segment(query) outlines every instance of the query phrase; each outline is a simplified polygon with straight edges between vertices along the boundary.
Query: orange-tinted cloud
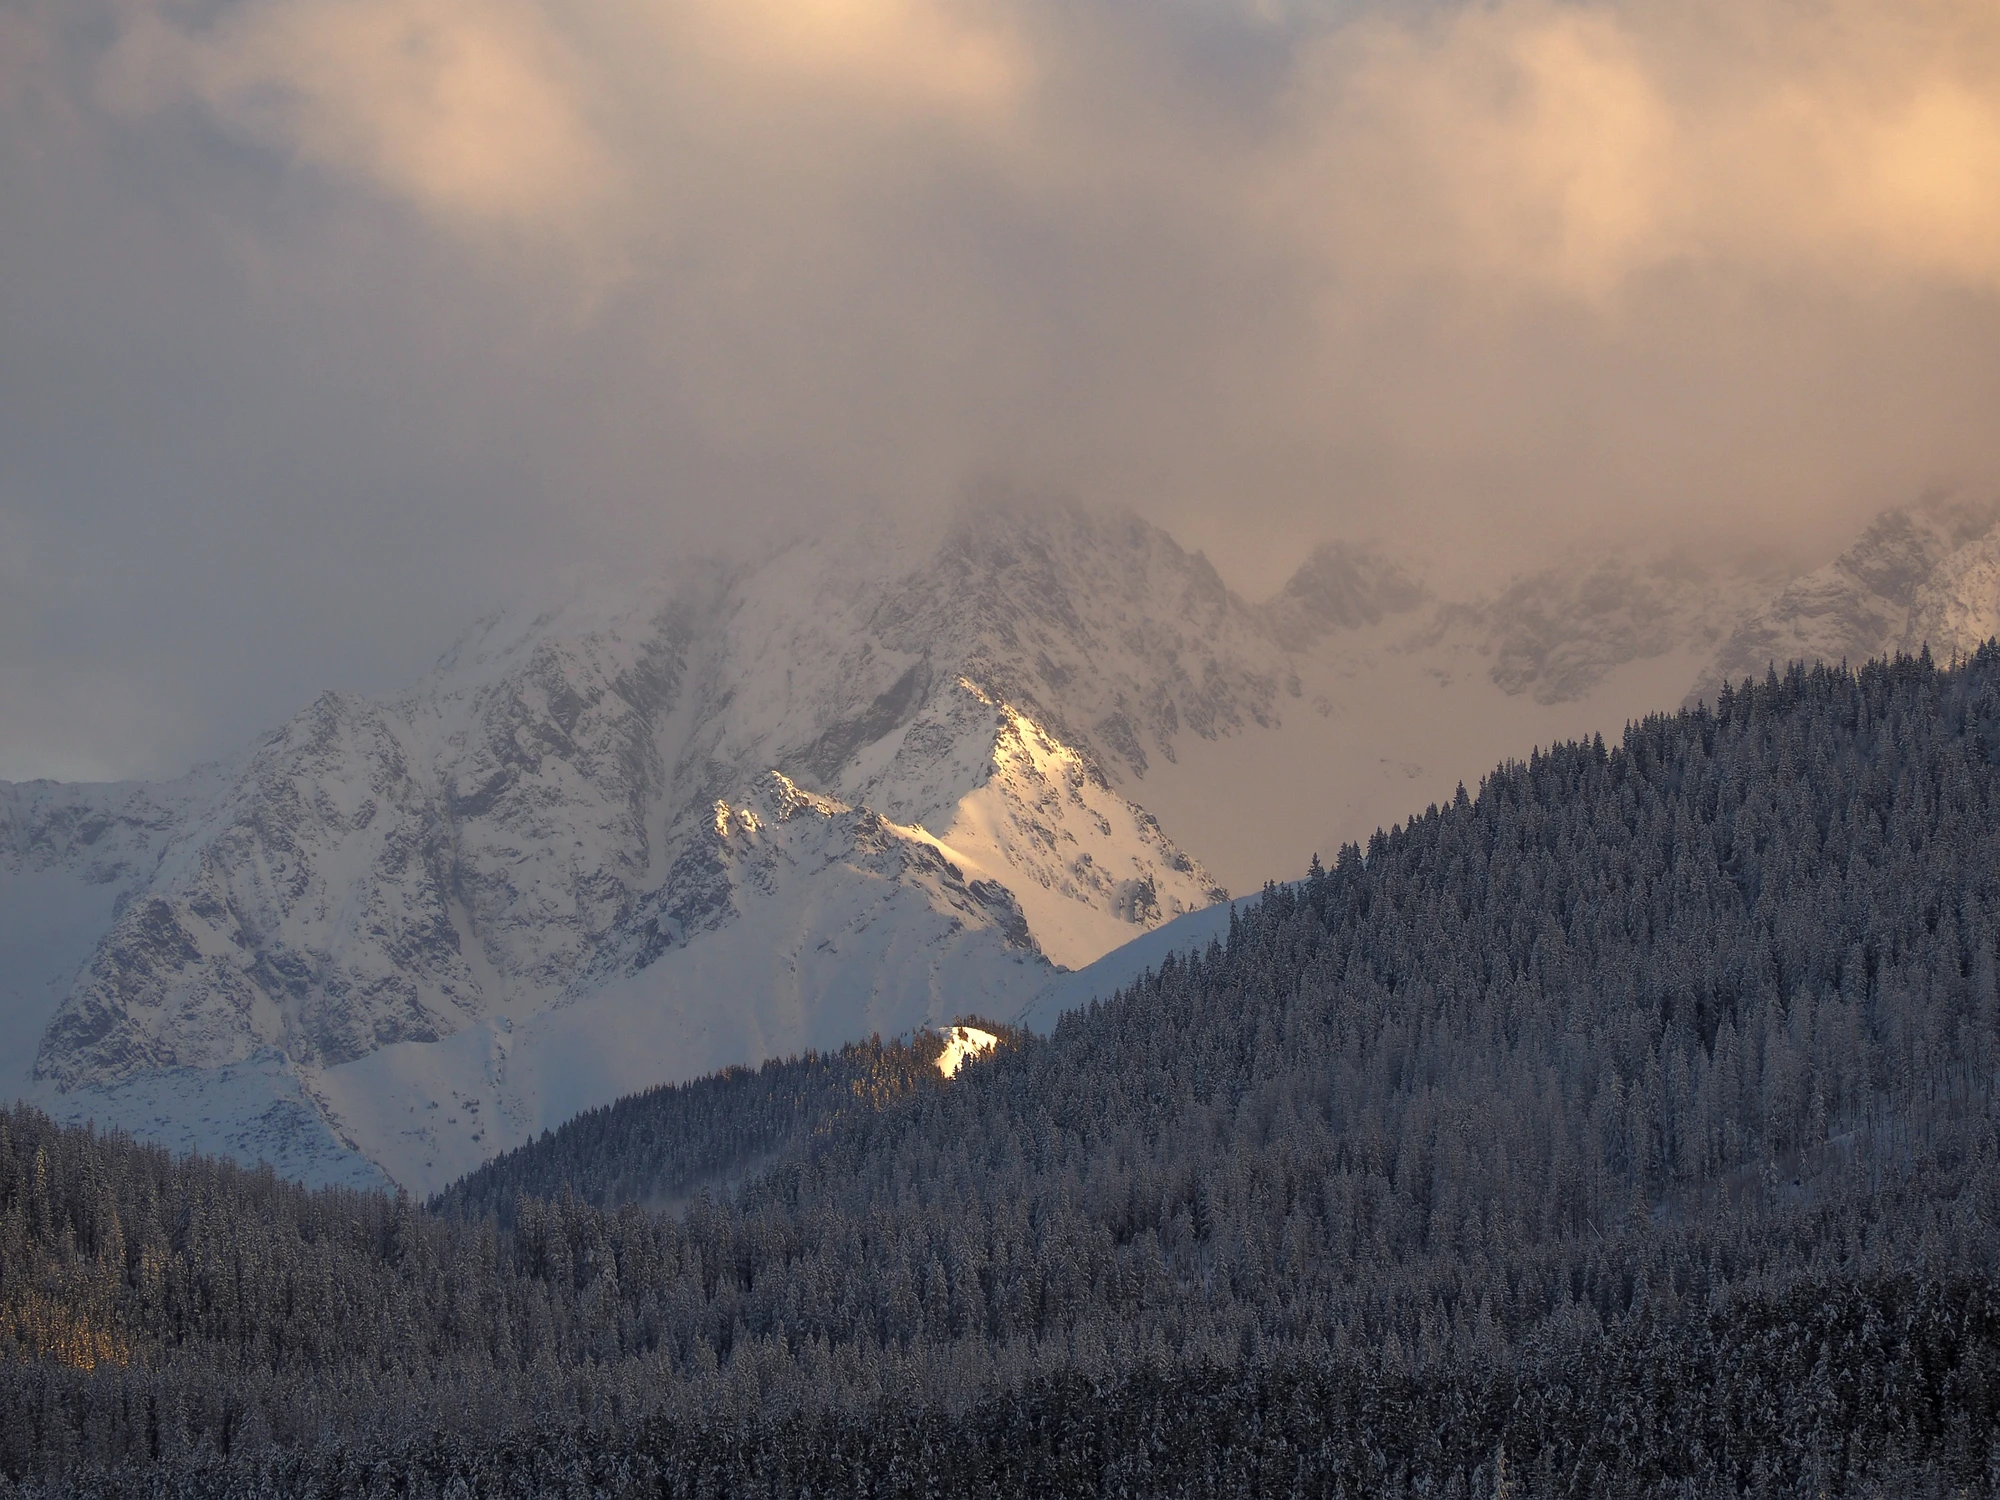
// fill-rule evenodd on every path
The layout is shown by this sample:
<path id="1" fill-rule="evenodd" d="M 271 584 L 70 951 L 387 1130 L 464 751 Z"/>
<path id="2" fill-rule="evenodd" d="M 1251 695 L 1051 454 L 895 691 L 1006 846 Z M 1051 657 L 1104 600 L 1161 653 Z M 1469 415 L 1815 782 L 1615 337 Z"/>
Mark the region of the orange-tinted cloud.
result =
<path id="1" fill-rule="evenodd" d="M 1342 280 L 1435 275 L 1477 290 L 1527 286 L 1601 302 L 1632 277 L 1690 262 L 1753 275 L 1944 276 L 2000 289 L 2000 12 L 1979 0 L 1924 0 L 1892 8 L 1854 0 L 1627 0 L 1587 5 L 1534 0 L 1385 12 L 1296 32 L 1279 79 L 1275 128 L 1216 143 L 1118 55 L 1120 29 L 1032 3 L 976 7 L 950 0 L 691 0 L 643 9 L 580 0 L 563 7 L 518 0 L 292 0 L 282 5 L 226 5 L 204 27 L 181 26 L 142 6 L 106 68 L 107 95 L 133 109 L 188 97 L 259 139 L 457 223 L 684 232 L 722 203 L 807 194 L 837 236 L 902 156 L 956 150 L 955 166 L 1035 189 L 1042 181 L 1109 198 L 1165 193 L 1177 211 L 1231 216 L 1246 254 L 1296 252 Z"/>
<path id="2" fill-rule="evenodd" d="M 114 766 L 143 738 L 221 749 L 329 680 L 390 684 L 504 585 L 605 557 L 632 565 L 872 499 L 935 507 L 984 474 L 1130 504 L 1168 523 L 1250 589 L 1272 586 L 1314 539 L 1371 532 L 1491 569 L 1583 530 L 1817 548 L 1934 484 L 2000 488 L 2000 11 L 1971 0 L 849 0 L 0 0 L 0 523 L 7 524 L 0 731 L 99 746 L 66 763 Z"/>
<path id="3" fill-rule="evenodd" d="M 192 98 L 232 127 L 307 162 L 373 185 L 456 224 L 542 229 L 606 211 L 617 175 L 610 150 L 588 124 L 583 69 L 556 28 L 531 5 L 500 0 L 291 0 L 285 4 L 232 7 L 206 28 L 182 29 L 151 9 L 138 10 L 102 72 L 103 93 L 115 105 L 133 114 Z"/>
<path id="4" fill-rule="evenodd" d="M 1504 0 L 1497 4 L 1432 11 L 1416 22 L 1377 16 L 1322 36 L 1306 50 L 1288 101 L 1289 140 L 1264 163 L 1264 187 L 1283 218 L 1334 271 L 1375 276 L 1415 273 L 1603 298 L 1632 278 L 1675 263 L 1758 277 L 1948 277 L 2000 291 L 2000 10 L 1967 0 L 1922 0 L 1914 6 L 1876 6 L 1852 0 L 1591 4 Z"/>

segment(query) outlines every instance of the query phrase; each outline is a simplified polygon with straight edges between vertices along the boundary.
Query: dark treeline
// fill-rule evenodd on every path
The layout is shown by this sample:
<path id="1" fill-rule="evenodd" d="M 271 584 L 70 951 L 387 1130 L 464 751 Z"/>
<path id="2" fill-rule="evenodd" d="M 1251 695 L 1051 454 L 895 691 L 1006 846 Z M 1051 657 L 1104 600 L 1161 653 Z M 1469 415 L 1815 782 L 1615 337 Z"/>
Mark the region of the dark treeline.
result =
<path id="1" fill-rule="evenodd" d="M 755 1069 L 735 1067 L 688 1084 L 661 1086 L 591 1110 L 476 1170 L 440 1194 L 429 1205 L 436 1212 L 469 1218 L 490 1214 L 511 1228 L 514 1203 L 521 1197 L 552 1199 L 567 1193 L 597 1208 L 632 1203 L 664 1210 L 682 1208 L 700 1190 L 721 1191 L 823 1132 L 854 1110 L 876 1110 L 919 1089 L 945 1086 L 936 1064 L 943 1042 L 933 1033 L 908 1042 L 871 1040 L 847 1045 L 836 1052 L 770 1060 Z"/>
<path id="2" fill-rule="evenodd" d="M 78 1476 L 77 1499 L 189 1494 L 317 1496 L 658 1497 L 716 1500 L 803 1495 L 861 1500 L 1089 1495 L 1177 1497 L 1406 1494 L 1411 1491 L 1452 1496 L 1861 1492 L 1914 1500 L 1988 1490 L 1993 1482 L 1993 1403 L 1983 1394 L 1999 1376 L 2000 1308 L 1984 1283 L 1896 1280 L 1805 1279 L 1778 1299 L 1738 1301 L 1725 1312 L 1646 1309 L 1602 1332 L 1563 1327 L 1537 1335 L 1504 1362 L 1390 1376 L 1361 1362 L 1298 1359 L 1127 1371 L 1108 1381 L 1070 1371 L 1036 1377 L 956 1413 L 919 1397 L 848 1415 L 813 1409 L 762 1420 L 681 1418 L 600 1434 L 563 1423 L 491 1437 L 433 1436 L 384 1453 L 331 1444 L 178 1467 Z M 1799 1404 L 1773 1403 L 1777 1392 L 1805 1393 Z"/>
<path id="3" fill-rule="evenodd" d="M 2000 1473 L 2000 1137 L 1992 1099 L 2000 1035 L 2000 648 L 1946 672 L 1924 659 L 1791 674 L 1628 729 L 1623 745 L 1563 744 L 1266 896 L 1219 941 L 1029 1043 L 794 1138 L 762 1174 L 669 1216 L 640 1209 L 681 1166 L 513 1202 L 510 1218 L 434 1214 L 382 1195 L 305 1192 L 262 1176 L 8 1116 L 0 1153 L 0 1473 L 30 1492 L 870 1494 L 1908 1494 L 1991 1490 Z"/>

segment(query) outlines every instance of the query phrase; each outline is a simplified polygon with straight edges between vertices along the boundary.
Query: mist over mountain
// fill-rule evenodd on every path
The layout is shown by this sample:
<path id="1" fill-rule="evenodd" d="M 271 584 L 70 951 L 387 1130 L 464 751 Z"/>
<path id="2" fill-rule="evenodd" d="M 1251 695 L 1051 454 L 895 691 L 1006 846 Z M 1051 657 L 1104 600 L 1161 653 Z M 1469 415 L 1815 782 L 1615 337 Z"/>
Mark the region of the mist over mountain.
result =
<path id="1" fill-rule="evenodd" d="M 1794 1497 L 2000 1494 L 1995 782 L 2000 726 L 2000 5 L 1982 0 L 108 0 L 0 0 L 0 1500 L 69 1496 L 1051 1496 Z"/>
<path id="2" fill-rule="evenodd" d="M 406 687 L 471 618 L 574 567 L 656 572 L 675 556 L 849 524 L 869 502 L 931 520 L 989 476 L 1133 507 L 1262 600 L 1324 539 L 1448 556 L 1491 593 L 1580 534 L 1713 556 L 1760 544 L 1824 561 L 1886 503 L 1937 488 L 2000 485 L 2000 246 L 1991 187 L 2000 125 L 2000 25 L 1987 1 L 1608 0 L 1582 8 L 1525 0 L 1409 6 L 1305 0 L 814 0 L 686 0 L 635 9 L 616 0 L 8 0 L 0 33 L 0 653 L 0 778 L 165 778 L 264 734 L 326 685 L 378 700 Z"/>
<path id="3" fill-rule="evenodd" d="M 1743 620 L 1727 639 L 1689 697 L 1712 697 L 1722 683 L 1762 672 L 1776 661 L 1858 662 L 1893 653 L 1915 654 L 1925 647 L 1942 660 L 1969 656 L 2000 631 L 2000 504 L 1939 499 L 1884 514 L 1836 561 L 1789 584 L 1778 597 Z"/>
<path id="4" fill-rule="evenodd" d="M 581 1110 L 660 1084 L 979 1014 L 1047 1017 L 1061 978 L 1143 933 L 1448 798 L 1494 759 L 1575 729 L 1606 730 L 1727 674 L 1759 676 L 1779 649 L 1833 659 L 1930 640 L 1947 660 L 2000 621 L 1992 512 L 1936 506 L 1887 514 L 1828 570 L 1794 582 L 1694 559 L 1567 555 L 1489 595 L 1450 597 L 1408 561 L 1340 543 L 1313 550 L 1274 598 L 1250 603 L 1159 528 L 1117 510 L 995 496 L 925 531 L 885 521 L 805 539 L 728 571 L 685 571 L 652 591 L 602 588 L 487 618 L 410 691 L 381 701 L 329 693 L 234 761 L 162 785 L 1 785 L 8 907 L 0 922 L 12 1084 L 54 1110 L 324 1181 L 394 1181 L 425 1192 Z"/>

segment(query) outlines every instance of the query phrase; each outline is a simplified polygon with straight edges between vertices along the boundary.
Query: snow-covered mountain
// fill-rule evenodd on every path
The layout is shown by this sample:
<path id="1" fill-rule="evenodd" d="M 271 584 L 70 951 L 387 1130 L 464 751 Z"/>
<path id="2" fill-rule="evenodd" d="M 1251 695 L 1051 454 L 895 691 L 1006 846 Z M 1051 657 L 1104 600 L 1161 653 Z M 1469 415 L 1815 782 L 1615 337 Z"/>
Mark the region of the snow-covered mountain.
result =
<path id="1" fill-rule="evenodd" d="M 432 1187 L 586 1106 L 725 1065 L 978 1014 L 1046 1020 L 1121 945 L 1238 891 L 1281 877 L 1554 737 L 1619 727 L 1775 641 L 1808 641 L 1805 621 L 1870 619 L 1907 594 L 1896 628 L 1974 631 L 1996 611 L 1991 521 L 1885 517 L 1848 558 L 1798 584 L 1686 560 L 1573 556 L 1484 597 L 1447 597 L 1413 564 L 1340 544 L 1313 553 L 1274 600 L 1249 604 L 1162 531 L 1132 516 L 1067 504 L 985 500 L 925 530 L 876 522 L 633 593 L 611 590 L 483 621 L 408 694 L 380 701 L 329 693 L 231 764 L 161 786 L 0 786 L 0 1028 L 8 1079 L 58 1113 L 274 1164 L 294 1176 Z"/>
<path id="2" fill-rule="evenodd" d="M 24 1088 L 44 1030 L 75 977 L 111 925 L 116 912 L 154 878 L 166 848 L 204 800 L 219 794 L 226 782 L 217 768 L 206 768 L 176 782 L 73 785 L 48 782 L 0 783 L 0 1070 L 0 1093 Z"/>
<path id="3" fill-rule="evenodd" d="M 328 693 L 231 768 L 145 823 L 149 863 L 92 888 L 109 919 L 41 1035 L 33 1081 L 59 1109 L 276 1161 L 310 1176 L 352 1176 L 357 1156 L 411 1186 L 431 1186 L 579 1108 L 667 1078 L 978 1012 L 1013 1014 L 1053 975 L 1224 892 L 1114 781 L 1194 736 L 1219 734 L 1270 712 L 1272 654 L 1254 619 L 1205 565 L 1141 522 L 1064 507 L 971 511 L 919 552 L 908 539 L 863 533 L 794 547 L 759 565 L 640 597 L 578 599 L 551 613 L 496 617 L 468 636 L 416 690 L 391 702 Z M 44 789 L 42 800 L 90 803 L 89 789 Z M 146 794 L 117 788 L 103 795 L 118 808 Z"/>
<path id="4" fill-rule="evenodd" d="M 2000 506 L 1943 499 L 1885 513 L 1837 560 L 1791 583 L 1767 605 L 1751 614 L 1731 633 L 1688 696 L 1710 698 L 1723 681 L 1762 676 L 1773 665 L 1795 660 L 1857 663 L 1899 651 L 1914 654 L 1927 645 L 1939 660 L 1970 654 L 2000 629 Z"/>

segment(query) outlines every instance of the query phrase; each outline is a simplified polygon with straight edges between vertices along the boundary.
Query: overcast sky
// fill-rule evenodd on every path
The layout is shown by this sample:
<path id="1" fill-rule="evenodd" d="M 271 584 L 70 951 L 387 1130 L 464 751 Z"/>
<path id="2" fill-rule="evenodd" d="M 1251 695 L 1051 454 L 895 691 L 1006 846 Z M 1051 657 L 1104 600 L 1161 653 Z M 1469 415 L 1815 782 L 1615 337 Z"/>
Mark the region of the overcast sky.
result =
<path id="1" fill-rule="evenodd" d="M 492 601 L 602 564 L 638 569 L 871 504 L 943 506 L 990 477 L 1135 506 L 1209 554 L 1246 593 L 1268 592 L 1312 541 L 1344 534 L 1500 560 L 1584 531 L 1829 552 L 1874 510 L 1936 488 L 2000 484 L 2000 7 L 1983 0 L 1639 0 L 1374 6 L 1157 0 L 0 0 L 0 777 L 166 774 L 237 746 L 330 686 L 380 692 L 407 681 Z"/>

